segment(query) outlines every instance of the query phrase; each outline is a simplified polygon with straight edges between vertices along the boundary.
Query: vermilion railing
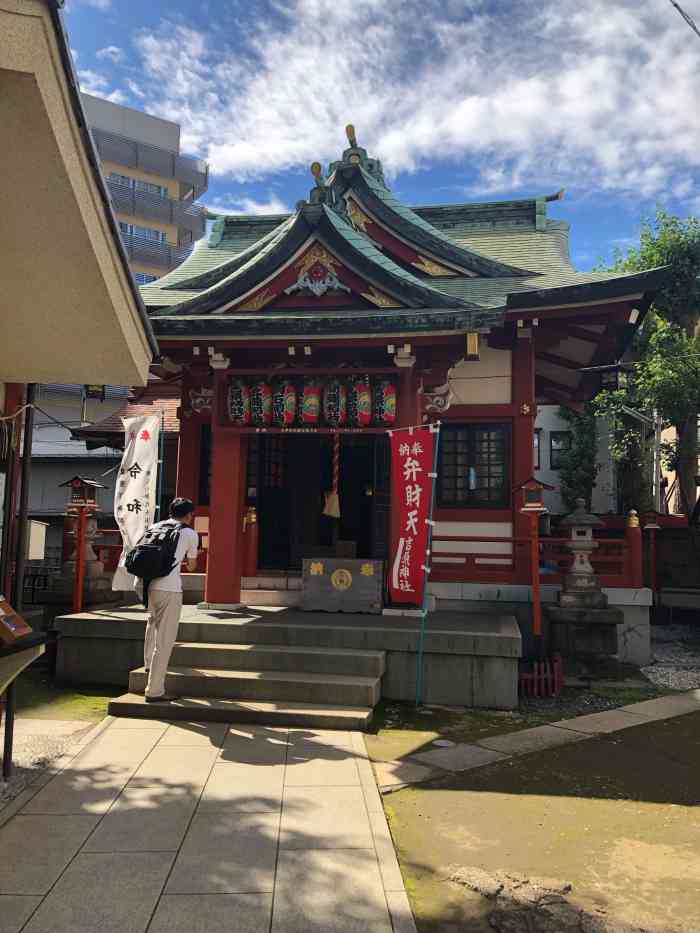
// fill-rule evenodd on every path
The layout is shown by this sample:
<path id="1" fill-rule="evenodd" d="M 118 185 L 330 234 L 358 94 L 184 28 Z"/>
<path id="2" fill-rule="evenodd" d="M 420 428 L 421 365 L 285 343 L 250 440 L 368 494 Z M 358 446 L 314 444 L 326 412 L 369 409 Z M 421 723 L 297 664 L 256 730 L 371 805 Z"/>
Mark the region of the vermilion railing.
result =
<path id="1" fill-rule="evenodd" d="M 530 538 L 500 537 L 482 537 L 445 535 L 435 532 L 433 539 L 431 580 L 438 582 L 475 582 L 514 583 L 516 559 L 521 555 L 519 549 L 530 548 Z M 591 557 L 591 563 L 603 587 L 637 588 L 644 585 L 642 577 L 642 546 L 641 535 L 638 526 L 625 529 L 625 537 L 616 539 L 596 538 L 597 548 Z M 541 537 L 539 541 L 540 561 L 540 583 L 560 586 L 573 560 L 567 538 Z M 465 553 L 464 545 L 469 545 L 469 552 Z"/>

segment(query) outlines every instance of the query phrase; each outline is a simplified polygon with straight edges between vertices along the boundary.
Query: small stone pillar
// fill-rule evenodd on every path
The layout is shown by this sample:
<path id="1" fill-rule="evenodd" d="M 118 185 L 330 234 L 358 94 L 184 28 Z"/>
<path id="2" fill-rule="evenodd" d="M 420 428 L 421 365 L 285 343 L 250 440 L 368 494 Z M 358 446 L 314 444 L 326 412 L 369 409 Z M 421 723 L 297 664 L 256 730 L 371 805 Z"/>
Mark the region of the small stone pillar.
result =
<path id="1" fill-rule="evenodd" d="M 586 512 L 584 499 L 577 499 L 575 510 L 561 521 L 559 527 L 570 532 L 568 546 L 573 555 L 573 562 L 565 577 L 563 587 L 558 596 L 557 605 L 545 607 L 549 625 L 551 650 L 569 660 L 568 667 L 572 668 L 571 659 L 576 661 L 574 668 L 580 671 L 580 665 L 595 659 L 606 659 L 609 663 L 610 657 L 618 653 L 618 626 L 622 625 L 624 618 L 622 611 L 608 607 L 608 602 L 590 561 L 590 557 L 598 546 L 593 536 L 593 529 L 604 525 L 597 517 Z"/>

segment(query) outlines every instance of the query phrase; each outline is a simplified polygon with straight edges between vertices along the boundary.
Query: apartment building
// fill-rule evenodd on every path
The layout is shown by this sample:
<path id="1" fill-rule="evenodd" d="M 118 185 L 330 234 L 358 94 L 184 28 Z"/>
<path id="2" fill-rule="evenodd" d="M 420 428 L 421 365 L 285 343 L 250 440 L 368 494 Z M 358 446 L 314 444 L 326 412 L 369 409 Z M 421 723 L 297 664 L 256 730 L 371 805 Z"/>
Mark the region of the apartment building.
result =
<path id="1" fill-rule="evenodd" d="M 182 262 L 205 231 L 206 208 L 195 202 L 208 188 L 208 164 L 202 160 L 180 154 L 180 128 L 178 124 L 83 93 L 82 102 L 102 166 L 135 279 L 140 285 L 152 282 Z"/>

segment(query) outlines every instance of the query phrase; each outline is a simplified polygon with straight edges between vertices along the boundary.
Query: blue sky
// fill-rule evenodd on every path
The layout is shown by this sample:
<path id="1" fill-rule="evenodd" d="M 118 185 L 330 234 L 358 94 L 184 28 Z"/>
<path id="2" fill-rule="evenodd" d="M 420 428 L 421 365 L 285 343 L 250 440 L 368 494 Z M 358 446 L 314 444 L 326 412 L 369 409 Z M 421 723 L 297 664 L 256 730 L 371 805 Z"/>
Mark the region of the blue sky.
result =
<path id="1" fill-rule="evenodd" d="M 382 160 L 389 185 L 408 204 L 428 204 L 534 196 L 566 188 L 565 200 L 549 205 L 549 214 L 572 223 L 572 255 L 578 268 L 587 269 L 636 241 L 641 216 L 649 216 L 659 204 L 678 214 L 700 214 L 700 108 L 697 103 L 700 69 L 700 41 L 666 0 L 341 0 L 147 0 L 67 0 L 66 23 L 82 87 L 86 91 L 180 122 L 183 150 L 209 160 L 212 184 L 203 201 L 214 209 L 260 213 L 290 209 L 310 189 L 309 163 L 337 159 L 345 144 L 344 125 L 354 122 L 360 144 Z M 700 0 L 684 0 L 686 11 L 700 21 Z"/>

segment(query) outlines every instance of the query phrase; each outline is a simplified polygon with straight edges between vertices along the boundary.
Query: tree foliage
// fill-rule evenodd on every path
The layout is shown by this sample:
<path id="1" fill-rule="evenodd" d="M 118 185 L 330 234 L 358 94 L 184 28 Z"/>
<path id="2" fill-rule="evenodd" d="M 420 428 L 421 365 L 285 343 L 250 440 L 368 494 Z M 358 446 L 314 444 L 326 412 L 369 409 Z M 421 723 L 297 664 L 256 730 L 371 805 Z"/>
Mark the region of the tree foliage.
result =
<path id="1" fill-rule="evenodd" d="M 639 271 L 661 266 L 669 267 L 668 283 L 659 291 L 633 345 L 631 374 L 626 389 L 602 392 L 595 400 L 595 411 L 610 418 L 614 425 L 612 453 L 618 465 L 618 475 L 623 481 L 621 508 L 645 508 L 650 498 L 648 452 L 649 431 L 625 413 L 624 407 L 635 409 L 651 419 L 658 413 L 664 426 L 675 428 L 675 440 L 663 446 L 666 466 L 677 471 L 682 503 L 687 513 L 695 501 L 695 474 L 697 470 L 697 425 L 700 401 L 700 222 L 695 218 L 682 219 L 658 210 L 654 219 L 643 223 L 639 246 L 617 255 L 610 271 L 621 273 Z"/>
<path id="2" fill-rule="evenodd" d="M 592 493 L 596 483 L 596 477 L 600 467 L 596 461 L 597 451 L 597 438 L 595 414 L 592 405 L 587 405 L 581 413 L 565 407 L 560 408 L 559 415 L 570 424 L 572 436 L 571 449 L 561 455 L 559 475 L 561 496 L 568 511 L 573 511 L 579 498 L 584 498 L 589 512 L 591 508 Z"/>

